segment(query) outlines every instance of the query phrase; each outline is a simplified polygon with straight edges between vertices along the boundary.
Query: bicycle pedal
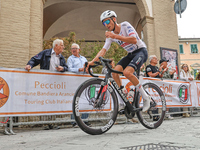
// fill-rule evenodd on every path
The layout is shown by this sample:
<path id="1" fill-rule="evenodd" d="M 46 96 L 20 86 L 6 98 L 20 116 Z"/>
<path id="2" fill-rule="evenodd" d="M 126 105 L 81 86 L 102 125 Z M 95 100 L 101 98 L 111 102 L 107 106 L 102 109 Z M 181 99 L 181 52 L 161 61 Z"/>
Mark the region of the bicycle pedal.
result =
<path id="1" fill-rule="evenodd" d="M 118 111 L 118 114 L 123 115 L 121 114 L 125 114 L 124 109 L 123 108 L 122 110 Z"/>

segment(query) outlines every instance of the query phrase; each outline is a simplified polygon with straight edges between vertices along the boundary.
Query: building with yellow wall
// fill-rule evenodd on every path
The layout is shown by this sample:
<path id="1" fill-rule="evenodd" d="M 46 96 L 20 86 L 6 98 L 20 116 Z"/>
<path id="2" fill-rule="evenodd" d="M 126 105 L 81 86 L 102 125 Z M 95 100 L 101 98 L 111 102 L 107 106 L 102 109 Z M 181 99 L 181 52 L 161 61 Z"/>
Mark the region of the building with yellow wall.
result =
<path id="1" fill-rule="evenodd" d="M 179 45 L 180 59 L 181 65 L 184 64 L 188 64 L 189 68 L 190 66 L 190 71 L 194 70 L 194 75 L 195 77 L 195 73 L 200 71 L 200 52 L 199 54 L 200 46 L 200 38 L 179 38 Z"/>

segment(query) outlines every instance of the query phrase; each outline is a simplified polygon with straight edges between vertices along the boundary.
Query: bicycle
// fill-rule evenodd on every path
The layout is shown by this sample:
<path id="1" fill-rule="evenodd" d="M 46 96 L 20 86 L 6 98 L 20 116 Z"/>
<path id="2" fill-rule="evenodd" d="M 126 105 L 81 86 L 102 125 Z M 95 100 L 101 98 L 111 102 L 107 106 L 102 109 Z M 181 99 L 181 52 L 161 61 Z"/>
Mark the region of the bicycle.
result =
<path id="1" fill-rule="evenodd" d="M 102 134 L 108 131 L 114 124 L 117 118 L 118 112 L 118 99 L 116 91 L 122 99 L 126 105 L 124 109 L 125 116 L 128 118 L 133 118 L 136 113 L 138 119 L 143 126 L 149 129 L 154 129 L 160 126 L 163 122 L 166 110 L 166 104 L 165 97 L 162 91 L 156 84 L 152 83 L 144 83 L 143 87 L 147 93 L 147 94 L 151 94 L 152 99 L 151 100 L 150 107 L 147 112 L 142 112 L 142 102 L 143 102 L 141 94 L 136 90 L 134 90 L 134 102 L 129 102 L 126 96 L 119 87 L 112 77 L 111 73 L 114 72 L 114 73 L 123 74 L 123 73 L 115 70 L 110 67 L 109 63 L 112 62 L 108 59 L 105 59 L 99 56 L 100 62 L 95 62 L 95 66 L 89 66 L 88 70 L 91 76 L 95 77 L 84 82 L 79 86 L 75 93 L 72 106 L 75 119 L 80 128 L 85 132 L 92 135 L 97 135 Z M 97 76 L 90 72 L 90 68 L 96 67 L 100 65 L 106 66 L 108 71 L 104 79 L 101 79 Z M 89 117 L 86 119 L 81 119 L 81 113 L 89 113 Z M 159 118 L 155 120 L 153 116 L 159 116 Z M 90 125 L 84 123 L 86 120 Z"/>

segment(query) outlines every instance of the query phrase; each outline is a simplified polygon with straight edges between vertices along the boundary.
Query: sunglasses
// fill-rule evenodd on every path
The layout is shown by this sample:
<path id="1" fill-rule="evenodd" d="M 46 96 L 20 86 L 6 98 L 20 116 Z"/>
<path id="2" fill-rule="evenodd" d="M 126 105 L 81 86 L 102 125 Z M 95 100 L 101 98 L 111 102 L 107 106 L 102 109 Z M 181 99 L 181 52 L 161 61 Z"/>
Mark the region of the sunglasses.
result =
<path id="1" fill-rule="evenodd" d="M 104 27 L 107 23 L 107 26 L 110 22 L 110 19 L 109 19 L 103 22 Z"/>
<path id="2" fill-rule="evenodd" d="M 187 68 L 187 66 L 183 66 L 183 68 Z"/>

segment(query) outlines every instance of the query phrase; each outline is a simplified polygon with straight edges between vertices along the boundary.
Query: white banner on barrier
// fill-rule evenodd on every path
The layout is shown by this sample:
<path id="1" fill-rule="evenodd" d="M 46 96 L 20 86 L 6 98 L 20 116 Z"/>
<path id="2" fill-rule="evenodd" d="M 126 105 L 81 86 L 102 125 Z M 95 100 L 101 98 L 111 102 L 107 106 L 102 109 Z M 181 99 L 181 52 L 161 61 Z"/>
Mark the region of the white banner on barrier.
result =
<path id="1" fill-rule="evenodd" d="M 188 82 L 179 81 L 173 80 L 165 80 L 161 81 L 151 80 L 145 80 L 146 82 L 150 81 L 153 82 L 158 85 L 165 95 L 165 96 L 167 107 L 179 107 L 192 106 L 191 93 L 191 84 Z"/>
<path id="2" fill-rule="evenodd" d="M 72 103 L 73 97 L 78 86 L 86 80 L 92 78 L 90 75 L 78 75 L 71 73 L 66 72 L 64 73 L 55 72 L 51 72 L 43 70 L 32 70 L 29 72 L 25 71 L 22 69 L 0 69 L 0 116 L 17 116 L 44 115 L 61 114 L 72 113 Z M 162 89 L 165 94 L 166 99 L 167 103 L 167 107 L 183 107 L 200 106 L 200 82 L 192 81 L 194 82 L 188 82 L 172 80 L 163 80 L 148 78 L 143 78 L 142 83 L 148 82 L 152 82 L 158 85 Z M 122 77 L 122 81 L 124 85 L 128 88 L 129 87 L 134 88 L 126 78 Z"/>
<path id="3" fill-rule="evenodd" d="M 82 76 L 68 73 L 68 74 L 64 73 L 60 73 L 40 71 L 35 72 L 34 70 L 30 72 L 18 70 L 6 70 L 0 70 L 1 75 L 0 76 L 0 94 L 1 92 L 0 99 L 0 116 L 10 115 L 8 116 L 25 115 L 57 114 L 66 113 L 72 113 L 72 102 L 74 94 L 78 86 L 83 82 L 91 77 L 88 75 Z"/>
<path id="4" fill-rule="evenodd" d="M 194 85 L 194 81 L 190 83 L 191 82 L 187 82 L 176 80 L 163 80 L 152 78 L 146 78 L 146 77 L 139 81 L 143 84 L 148 82 L 155 83 L 163 92 L 165 96 L 167 107 L 189 107 L 196 106 L 194 102 L 194 105 L 192 99 L 193 98 L 195 102 L 195 98 L 196 92 L 192 97 L 191 90 L 191 85 L 195 86 Z M 124 78 L 123 83 L 128 90 L 131 90 L 129 89 L 134 87 L 133 86 L 128 80 Z M 148 91 L 150 95 L 156 97 L 156 94 L 152 91 Z M 194 92 L 196 88 L 194 88 Z M 159 101 L 157 104 L 159 105 Z"/>

